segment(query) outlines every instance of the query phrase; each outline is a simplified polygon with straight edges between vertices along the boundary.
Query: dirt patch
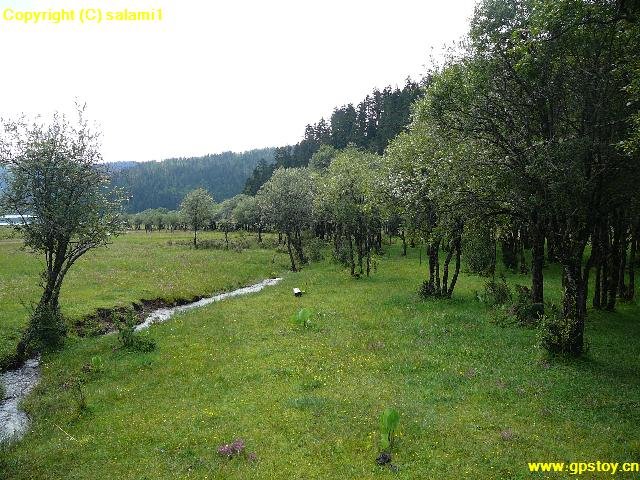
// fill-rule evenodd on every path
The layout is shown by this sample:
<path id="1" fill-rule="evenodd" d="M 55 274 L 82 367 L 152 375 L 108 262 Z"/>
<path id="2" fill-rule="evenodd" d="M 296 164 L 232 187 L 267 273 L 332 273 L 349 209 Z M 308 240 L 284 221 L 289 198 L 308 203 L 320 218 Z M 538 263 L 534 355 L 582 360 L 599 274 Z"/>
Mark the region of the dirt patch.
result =
<path id="1" fill-rule="evenodd" d="M 84 316 L 79 320 L 74 322 L 72 327 L 75 333 L 80 337 L 98 336 L 117 331 L 117 322 L 125 316 L 133 314 L 135 318 L 135 324 L 141 324 L 149 314 L 154 311 L 163 308 L 169 308 L 183 305 L 198 301 L 205 296 L 196 296 L 189 299 L 177 299 L 173 301 L 169 301 L 159 298 L 150 300 L 144 299 L 137 302 L 133 302 L 130 306 L 123 306 L 111 308 L 99 308 L 94 313 Z"/>

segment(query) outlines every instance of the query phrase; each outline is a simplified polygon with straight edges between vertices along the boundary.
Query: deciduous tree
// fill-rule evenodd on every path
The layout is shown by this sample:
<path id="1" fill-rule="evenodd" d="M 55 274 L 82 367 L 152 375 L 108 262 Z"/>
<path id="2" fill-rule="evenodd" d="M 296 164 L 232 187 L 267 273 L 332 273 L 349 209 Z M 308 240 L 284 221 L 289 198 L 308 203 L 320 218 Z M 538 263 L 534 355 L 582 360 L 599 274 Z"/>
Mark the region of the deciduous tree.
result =
<path id="1" fill-rule="evenodd" d="M 67 271 L 89 250 L 108 244 L 124 227 L 123 205 L 125 198 L 122 192 L 110 188 L 109 176 L 102 165 L 98 132 L 92 129 L 85 118 L 84 107 L 77 106 L 77 120 L 57 113 L 47 122 L 39 120 L 30 122 L 23 118 L 16 121 L 4 121 L 0 150 L 0 159 L 9 170 L 9 182 L 0 200 L 7 211 L 22 216 L 23 222 L 18 228 L 22 231 L 25 244 L 34 251 L 43 254 L 46 268 L 41 274 L 43 293 L 32 314 L 29 326 L 19 346 L 19 354 L 23 355 L 30 350 L 57 346 L 66 334 L 59 303 L 60 293 Z"/>

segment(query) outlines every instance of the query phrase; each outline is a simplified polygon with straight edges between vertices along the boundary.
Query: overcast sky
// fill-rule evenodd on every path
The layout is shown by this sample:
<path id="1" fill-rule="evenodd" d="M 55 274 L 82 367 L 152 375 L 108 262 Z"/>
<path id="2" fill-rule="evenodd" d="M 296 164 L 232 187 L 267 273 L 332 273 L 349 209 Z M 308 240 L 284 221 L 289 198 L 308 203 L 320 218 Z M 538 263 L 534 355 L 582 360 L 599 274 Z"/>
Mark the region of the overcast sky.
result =
<path id="1" fill-rule="evenodd" d="M 0 9 L 32 9 L 100 7 L 105 10 L 163 8 L 162 22 L 88 25 L 79 23 L 27 25 L 0 20 L 3 74 L 0 80 L 0 116 L 10 116 L 20 112 L 47 114 L 55 110 L 69 110 L 75 96 L 87 102 L 90 119 L 97 121 L 103 131 L 103 154 L 106 161 L 132 160 L 141 161 L 297 143 L 302 137 L 305 125 L 330 116 L 333 107 L 360 100 L 375 87 L 402 85 L 408 74 L 417 79 L 424 73 L 430 55 L 439 55 L 443 46 L 458 40 L 466 32 L 474 0 L 315 0 L 148 0 L 0 0 Z"/>

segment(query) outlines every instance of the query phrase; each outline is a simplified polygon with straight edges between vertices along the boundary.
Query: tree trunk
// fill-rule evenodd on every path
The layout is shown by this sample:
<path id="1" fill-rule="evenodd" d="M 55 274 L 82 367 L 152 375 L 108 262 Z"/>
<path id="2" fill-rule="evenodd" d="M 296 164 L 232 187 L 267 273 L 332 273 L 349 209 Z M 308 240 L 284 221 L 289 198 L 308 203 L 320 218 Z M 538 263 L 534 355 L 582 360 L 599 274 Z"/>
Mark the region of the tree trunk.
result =
<path id="1" fill-rule="evenodd" d="M 439 260 L 439 252 L 440 240 L 436 240 L 438 241 L 433 242 L 428 245 L 429 265 L 429 284 L 432 291 L 434 295 L 439 296 L 442 292 L 440 283 Z"/>
<path id="2" fill-rule="evenodd" d="M 363 266 L 364 247 L 363 246 L 363 235 L 361 234 L 356 237 L 357 250 L 358 262 L 359 272 L 361 275 L 364 273 Z"/>
<path id="3" fill-rule="evenodd" d="M 291 233 L 287 232 L 286 237 L 286 241 L 289 255 L 291 263 L 291 270 L 294 272 L 298 271 L 297 270 L 291 245 L 291 241 L 290 234 Z"/>
<path id="4" fill-rule="evenodd" d="M 68 243 L 61 243 L 55 253 L 51 253 L 47 258 L 47 270 L 42 274 L 43 285 L 43 293 L 31 317 L 29 326 L 18 343 L 16 351 L 18 362 L 26 360 L 34 341 L 38 344 L 57 345 L 67 332 L 63 324 L 57 323 L 57 318 L 46 318 L 46 316 L 53 315 L 57 317 L 60 313 L 59 298 L 62 282 L 72 262 L 65 264 L 67 247 Z"/>
<path id="5" fill-rule="evenodd" d="M 198 248 L 197 245 L 197 229 L 194 229 L 194 237 L 193 242 L 195 250 L 196 249 Z"/>
<path id="6" fill-rule="evenodd" d="M 461 246 L 462 242 L 460 237 L 458 237 L 455 242 L 455 249 L 456 257 L 455 270 L 449 287 L 447 291 L 447 297 L 451 298 L 455 287 L 460 270 L 461 262 Z"/>
<path id="7" fill-rule="evenodd" d="M 336 258 L 340 258 L 341 236 L 341 230 L 339 226 L 335 229 L 334 236 L 334 250 L 336 257 Z"/>
<path id="8" fill-rule="evenodd" d="M 308 263 L 305 255 L 303 250 L 301 233 L 299 231 L 294 234 L 294 246 L 296 253 L 298 256 L 300 264 L 304 264 Z"/>
<path id="9" fill-rule="evenodd" d="M 599 259 L 597 264 L 595 272 L 594 289 L 594 293 L 592 299 L 592 304 L 593 308 L 599 309 L 601 306 L 601 273 L 602 267 Z"/>
<path id="10" fill-rule="evenodd" d="M 566 353 L 577 356 L 582 354 L 584 346 L 584 331 L 586 312 L 586 295 L 585 288 L 586 284 L 582 278 L 580 265 L 580 261 L 573 261 L 563 265 L 563 285 L 564 289 L 563 302 L 563 315 L 568 324 L 568 341 L 565 347 Z"/>
<path id="11" fill-rule="evenodd" d="M 434 252 L 433 244 L 428 246 L 428 253 L 429 261 L 428 259 L 429 267 L 429 277 L 428 281 L 430 286 L 432 290 L 435 290 L 435 277 L 437 258 L 437 252 Z"/>
<path id="12" fill-rule="evenodd" d="M 622 231 L 627 229 L 622 226 L 623 222 L 619 219 L 619 214 L 616 214 L 615 219 L 613 236 L 613 240 L 611 248 L 611 260 L 609 268 L 608 293 L 608 301 L 605 308 L 609 311 L 613 311 L 615 308 L 619 284 L 619 271 L 621 260 Z"/>
<path id="13" fill-rule="evenodd" d="M 629 257 L 629 263 L 628 272 L 629 276 L 625 298 L 626 300 L 631 301 L 635 298 L 635 269 L 637 250 L 638 243 L 637 232 L 637 228 L 636 231 L 632 236 L 631 241 L 631 245 Z"/>
<path id="14" fill-rule="evenodd" d="M 601 275 L 600 300 L 600 306 L 604 308 L 608 305 L 609 284 L 608 280 L 609 276 L 609 265 L 611 252 L 610 250 L 609 227 L 608 221 L 605 221 L 601 227 L 600 236 L 599 251 L 600 255 Z"/>
<path id="15" fill-rule="evenodd" d="M 453 240 L 449 246 L 447 254 L 443 267 L 442 288 L 442 292 L 443 296 L 448 296 L 448 281 L 449 265 L 454 253 Z"/>
<path id="16" fill-rule="evenodd" d="M 522 274 L 526 274 L 528 273 L 528 269 L 526 264 L 525 255 L 525 248 L 524 243 L 521 239 L 518 245 L 519 255 L 519 262 L 520 264 L 519 269 L 519 273 Z"/>
<path id="17" fill-rule="evenodd" d="M 370 274 L 370 260 L 371 256 L 370 254 L 371 250 L 371 246 L 370 237 L 371 236 L 367 235 L 367 240 L 365 244 L 366 260 L 366 272 L 367 278 Z"/>
<path id="18" fill-rule="evenodd" d="M 350 232 L 348 233 L 349 241 L 350 271 L 351 276 L 355 276 L 355 263 L 354 258 L 353 245 L 352 236 Z"/>
<path id="19" fill-rule="evenodd" d="M 627 268 L 627 256 L 628 242 L 625 234 L 621 246 L 621 252 L 619 270 L 618 287 L 619 297 L 623 299 L 625 298 L 627 292 L 627 288 L 625 284 L 625 275 Z"/>
<path id="20" fill-rule="evenodd" d="M 531 299 L 533 303 L 543 304 L 544 300 L 544 285 L 543 281 L 544 253 L 544 243 L 545 237 L 542 225 L 539 221 L 533 230 L 532 247 L 532 263 L 531 272 L 532 278 Z"/>

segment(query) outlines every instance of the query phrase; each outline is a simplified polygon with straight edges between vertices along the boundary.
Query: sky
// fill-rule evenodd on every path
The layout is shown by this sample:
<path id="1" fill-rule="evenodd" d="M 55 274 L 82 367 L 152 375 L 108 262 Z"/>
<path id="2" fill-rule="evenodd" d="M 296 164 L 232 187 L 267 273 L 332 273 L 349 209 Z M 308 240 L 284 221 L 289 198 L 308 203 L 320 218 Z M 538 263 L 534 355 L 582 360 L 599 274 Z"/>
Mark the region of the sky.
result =
<path id="1" fill-rule="evenodd" d="M 70 111 L 76 98 L 87 104 L 88 117 L 101 129 L 104 161 L 143 161 L 291 144 L 301 141 L 305 125 L 330 117 L 333 107 L 358 102 L 375 87 L 403 85 L 407 75 L 417 79 L 425 73 L 431 57 L 440 57 L 444 48 L 464 36 L 473 10 L 474 0 L 316 0 L 0 0 L 0 43 L 2 47 L 3 74 L 0 80 L 0 117 L 11 117 L 20 113 L 49 115 L 54 111 Z M 80 10 L 99 7 L 104 17 L 109 12 L 162 9 L 162 20 L 151 22 L 79 22 Z M 62 8 L 75 11 L 74 21 L 26 23 L 12 19 L 18 11 L 56 11 Z"/>

